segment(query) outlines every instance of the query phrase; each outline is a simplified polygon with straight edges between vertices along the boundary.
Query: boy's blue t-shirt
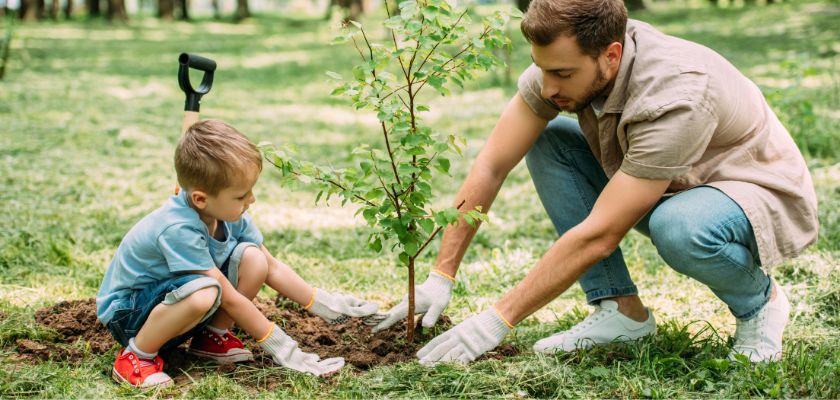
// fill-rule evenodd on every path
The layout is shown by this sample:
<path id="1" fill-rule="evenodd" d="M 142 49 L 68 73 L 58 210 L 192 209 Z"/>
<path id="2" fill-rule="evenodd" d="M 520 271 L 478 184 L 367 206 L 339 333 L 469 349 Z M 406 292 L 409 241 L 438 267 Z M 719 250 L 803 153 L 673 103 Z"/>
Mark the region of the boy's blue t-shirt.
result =
<path id="1" fill-rule="evenodd" d="M 261 245 L 264 238 L 247 212 L 236 222 L 218 221 L 225 234 L 225 241 L 219 241 L 211 236 L 207 227 L 200 219 L 198 213 L 187 204 L 187 190 L 182 190 L 180 194 L 171 196 L 164 205 L 146 216 L 133 226 L 123 239 L 106 272 L 96 299 L 98 319 L 104 324 L 108 323 L 122 300 L 128 298 L 132 292 L 190 271 L 207 270 L 223 265 L 238 243 L 245 242 Z"/>

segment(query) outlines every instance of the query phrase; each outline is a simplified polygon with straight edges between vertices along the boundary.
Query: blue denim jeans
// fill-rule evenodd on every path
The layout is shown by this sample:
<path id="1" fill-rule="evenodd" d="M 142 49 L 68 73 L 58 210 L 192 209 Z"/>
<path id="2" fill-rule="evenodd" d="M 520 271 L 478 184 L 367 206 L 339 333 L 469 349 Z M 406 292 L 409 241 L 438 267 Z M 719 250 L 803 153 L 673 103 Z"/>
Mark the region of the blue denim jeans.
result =
<path id="1" fill-rule="evenodd" d="M 120 304 L 120 308 L 116 311 L 113 317 L 106 325 L 115 340 L 123 346 L 127 346 L 130 339 L 135 337 L 145 323 L 153 309 L 160 304 L 174 304 L 186 298 L 197 291 L 211 286 L 218 288 L 219 294 L 214 305 L 196 326 L 188 332 L 170 340 L 163 345 L 161 349 L 166 350 L 174 348 L 189 339 L 209 323 L 211 317 L 219 307 L 221 298 L 221 285 L 214 279 L 201 274 L 182 274 L 148 287 L 135 291 Z M 242 255 L 247 248 L 255 245 L 251 243 L 240 243 L 219 269 L 228 279 L 235 288 L 238 283 L 238 270 Z"/>
<path id="2" fill-rule="evenodd" d="M 748 319 L 756 314 L 769 300 L 772 286 L 770 277 L 761 269 L 756 242 L 751 225 L 742 209 L 733 200 L 717 189 L 706 186 L 700 186 L 661 199 L 647 215 L 634 228 L 649 237 L 660 255 L 671 268 L 706 285 L 726 304 L 737 318 Z M 596 200 L 607 183 L 608 179 L 584 138 L 577 121 L 562 116 L 551 121 L 526 157 L 527 165 L 541 201 L 560 236 L 585 219 L 591 211 Z M 578 279 L 589 303 L 596 303 L 599 299 L 638 294 L 619 247 L 608 257 L 593 265 Z"/>

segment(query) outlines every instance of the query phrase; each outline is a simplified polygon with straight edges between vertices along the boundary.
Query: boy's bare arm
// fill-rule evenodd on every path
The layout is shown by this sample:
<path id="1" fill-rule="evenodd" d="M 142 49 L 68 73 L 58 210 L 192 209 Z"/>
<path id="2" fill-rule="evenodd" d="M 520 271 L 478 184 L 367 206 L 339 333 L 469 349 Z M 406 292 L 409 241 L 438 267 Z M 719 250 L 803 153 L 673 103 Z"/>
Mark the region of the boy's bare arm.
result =
<path id="1" fill-rule="evenodd" d="M 221 284 L 222 289 L 220 306 L 234 321 L 238 326 L 255 339 L 262 339 L 270 333 L 273 325 L 259 310 L 251 301 L 237 291 L 229 281 L 219 269 L 215 267 L 205 271 L 196 271 L 199 273 L 215 279 Z"/>
<path id="2" fill-rule="evenodd" d="M 315 289 L 310 285 L 288 265 L 276 259 L 264 245 L 260 247 L 267 260 L 269 268 L 266 283 L 280 294 L 303 306 L 308 305 L 311 301 Z"/>

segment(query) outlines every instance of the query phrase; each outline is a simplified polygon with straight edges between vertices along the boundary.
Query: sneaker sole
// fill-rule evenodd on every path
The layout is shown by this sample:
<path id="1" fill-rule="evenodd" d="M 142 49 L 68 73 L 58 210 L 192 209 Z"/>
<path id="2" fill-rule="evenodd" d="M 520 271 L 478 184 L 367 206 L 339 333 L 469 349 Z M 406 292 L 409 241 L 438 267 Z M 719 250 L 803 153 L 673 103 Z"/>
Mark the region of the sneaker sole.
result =
<path id="1" fill-rule="evenodd" d="M 172 379 L 156 384 L 147 386 L 140 386 L 132 384 L 128 380 L 121 376 L 115 368 L 112 368 L 111 376 L 117 383 L 121 384 L 125 384 L 139 389 L 146 390 L 167 386 L 173 383 Z"/>
<path id="2" fill-rule="evenodd" d="M 211 353 L 197 350 L 193 350 L 189 349 L 186 353 L 199 357 L 209 359 L 221 364 L 230 364 L 238 362 L 245 362 L 253 360 L 253 354 L 249 352 L 226 354 L 222 355 L 217 353 Z"/>

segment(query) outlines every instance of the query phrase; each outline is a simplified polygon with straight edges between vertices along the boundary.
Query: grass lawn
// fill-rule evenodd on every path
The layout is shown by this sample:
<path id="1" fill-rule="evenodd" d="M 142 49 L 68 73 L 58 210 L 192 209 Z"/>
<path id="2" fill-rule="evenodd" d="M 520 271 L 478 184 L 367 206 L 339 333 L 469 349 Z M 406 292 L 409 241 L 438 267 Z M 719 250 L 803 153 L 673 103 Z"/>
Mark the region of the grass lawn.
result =
<path id="1" fill-rule="evenodd" d="M 141 217 L 160 205 L 176 185 L 171 156 L 179 135 L 183 98 L 176 81 L 177 55 L 184 50 L 213 58 L 219 65 L 213 90 L 203 101 L 202 117 L 225 119 L 255 140 L 296 144 L 301 157 L 342 166 L 354 146 L 379 140 L 375 116 L 356 112 L 344 100 L 329 97 L 328 69 L 347 75 L 357 56 L 353 47 L 328 45 L 334 33 L 326 22 L 259 16 L 237 25 L 210 21 L 164 23 L 139 17 L 122 26 L 82 21 L 17 25 L 6 78 L 0 87 L 0 397 L 137 397 L 139 392 L 114 384 L 107 376 L 114 356 L 90 354 L 83 362 L 15 362 L 20 339 L 50 341 L 56 334 L 34 322 L 34 312 L 59 301 L 94 297 L 107 265 L 124 233 Z M 821 239 L 802 256 L 775 269 L 774 275 L 787 291 L 793 307 L 782 363 L 747 365 L 725 361 L 727 340 L 734 330 L 734 319 L 708 289 L 668 269 L 647 238 L 633 231 L 621 245 L 644 301 L 657 313 L 659 335 L 641 342 L 549 357 L 530 351 L 535 340 L 570 326 L 587 316 L 584 297 L 577 285 L 524 322 L 505 340 L 522 351 L 508 359 L 426 368 L 414 362 L 360 371 L 349 368 L 325 381 L 280 368 L 256 371 L 245 366 L 206 375 L 192 383 L 145 394 L 157 397 L 514 397 L 840 397 L 840 96 L 840 3 L 800 1 L 747 9 L 661 8 L 635 16 L 667 32 L 708 46 L 723 54 L 760 86 L 807 156 L 820 201 Z M 251 209 L 272 251 L 316 286 L 351 292 L 390 307 L 405 293 L 406 272 L 395 260 L 372 253 L 362 245 L 368 231 L 351 207 L 314 206 L 314 192 L 280 187 L 278 172 L 267 167 L 256 189 L 258 201 Z M 448 313 L 455 322 L 487 307 L 520 280 L 556 237 L 523 164 L 514 169 L 464 260 Z M 441 206 L 448 204 L 514 88 L 516 75 L 530 63 L 529 49 L 514 26 L 511 79 L 501 71 L 486 74 L 451 96 L 431 99 L 425 119 L 440 130 L 462 133 L 469 140 L 464 158 L 452 164 L 453 177 L 440 180 L 435 190 Z M 419 265 L 419 276 L 425 276 L 437 251 L 434 242 Z M 271 389 L 258 389 L 267 373 L 282 379 Z M 363 22 L 375 26 L 382 15 Z"/>

